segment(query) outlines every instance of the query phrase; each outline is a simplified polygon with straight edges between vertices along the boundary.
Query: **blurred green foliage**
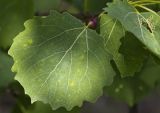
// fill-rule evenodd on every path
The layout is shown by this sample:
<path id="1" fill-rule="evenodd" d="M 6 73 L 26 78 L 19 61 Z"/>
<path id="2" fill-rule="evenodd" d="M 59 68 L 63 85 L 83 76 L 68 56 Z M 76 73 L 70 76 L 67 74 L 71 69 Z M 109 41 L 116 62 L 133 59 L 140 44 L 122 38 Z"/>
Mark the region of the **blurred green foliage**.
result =
<path id="1" fill-rule="evenodd" d="M 26 95 L 24 90 L 22 86 L 18 82 L 14 80 L 15 73 L 11 73 L 11 67 L 13 64 L 13 60 L 8 54 L 8 49 L 11 45 L 15 36 L 25 29 L 24 26 L 24 22 L 29 19 L 33 18 L 35 16 L 45 16 L 49 14 L 50 10 L 56 10 L 61 12 L 66 11 L 70 12 L 70 13 L 75 15 L 77 18 L 81 17 L 82 21 L 88 20 L 93 17 L 96 17 L 103 12 L 103 8 L 106 7 L 106 3 L 113 1 L 111 0 L 0 0 L 0 90 L 0 95 L 4 90 L 9 91 L 15 100 L 15 104 L 13 109 L 13 113 L 80 113 L 81 110 L 78 108 L 73 109 L 71 112 L 67 112 L 66 110 L 61 108 L 54 112 L 49 105 L 38 102 L 31 104 L 31 100 L 29 96 Z M 150 54 L 147 60 L 145 59 L 140 65 L 137 63 L 141 68 L 137 71 L 133 71 L 136 72 L 133 77 L 121 78 L 116 66 L 114 67 L 117 73 L 113 82 L 111 86 L 106 87 L 105 94 L 112 96 L 117 99 L 124 101 L 129 105 L 132 106 L 134 105 L 142 99 L 153 90 L 156 88 L 160 93 L 160 64 L 157 64 L 160 62 L 158 58 L 156 58 L 157 63 L 153 57 L 156 57 L 152 54 Z M 137 47 L 137 44 L 132 43 L 132 40 L 128 42 L 121 40 L 121 42 L 126 44 L 122 44 L 120 49 L 116 50 L 121 53 L 125 56 L 129 56 L 130 55 L 135 57 L 139 57 L 135 48 Z M 153 5 L 146 6 L 155 11 L 160 11 L 160 4 L 155 4 Z M 145 10 L 140 8 L 136 8 L 143 12 L 147 10 Z M 132 70 L 133 65 L 132 64 L 128 67 Z M 136 47 L 132 48 L 133 52 L 129 47 Z M 128 57 L 128 61 L 129 60 L 133 59 Z M 98 25 L 97 29 L 101 28 Z"/>
<path id="2" fill-rule="evenodd" d="M 31 0 L 11 0 L 13 1 L 7 0 L 0 0 L 0 47 L 7 48 L 12 44 L 13 40 L 14 37 L 20 32 L 24 30 L 24 26 L 23 25 L 26 20 L 32 18 L 34 13 L 33 12 L 33 1 Z"/>
<path id="3" fill-rule="evenodd" d="M 15 74 L 11 72 L 11 66 L 13 65 L 13 61 L 11 57 L 4 52 L 0 50 L 0 88 L 5 87 L 6 87 L 10 84 L 9 83 L 13 82 L 14 75 Z"/>

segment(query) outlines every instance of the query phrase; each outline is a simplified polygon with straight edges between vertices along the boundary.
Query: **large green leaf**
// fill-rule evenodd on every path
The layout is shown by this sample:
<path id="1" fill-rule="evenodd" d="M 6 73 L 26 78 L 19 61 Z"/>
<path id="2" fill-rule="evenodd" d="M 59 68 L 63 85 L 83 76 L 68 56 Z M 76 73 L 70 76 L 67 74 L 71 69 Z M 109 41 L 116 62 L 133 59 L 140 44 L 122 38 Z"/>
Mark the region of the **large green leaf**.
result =
<path id="1" fill-rule="evenodd" d="M 159 36 L 160 28 L 160 16 L 153 14 L 155 13 L 148 12 L 144 13 L 140 13 L 133 7 L 126 2 L 123 2 L 119 0 L 116 0 L 112 3 L 108 4 L 108 8 L 105 9 L 108 13 L 111 16 L 118 20 L 119 20 L 126 30 L 134 34 L 147 48 L 148 49 L 152 52 L 157 56 L 160 58 L 160 34 Z"/>
<path id="2" fill-rule="evenodd" d="M 8 85 L 9 83 L 13 81 L 14 75 L 11 71 L 11 67 L 13 63 L 12 59 L 5 53 L 0 50 L 0 87 L 3 87 Z"/>
<path id="3" fill-rule="evenodd" d="M 106 49 L 112 56 L 120 72 L 122 77 L 128 76 L 132 76 L 141 69 L 146 53 L 144 49 L 142 48 L 142 44 L 137 40 L 135 36 L 130 33 L 126 32 L 125 34 L 125 31 L 123 27 L 118 20 L 112 18 L 108 15 L 105 14 L 101 16 L 101 20 L 100 25 L 101 25 L 100 30 L 101 34 L 105 41 L 105 45 Z"/>
<path id="4" fill-rule="evenodd" d="M 102 94 L 102 90 L 103 86 L 112 82 L 112 78 L 115 72 L 113 71 L 103 45 L 103 39 L 94 31 L 89 29 L 83 24 L 78 20 L 67 13 L 60 14 L 56 12 L 52 12 L 49 17 L 36 17 L 33 19 L 26 22 L 25 25 L 26 29 L 15 38 L 10 50 L 9 49 L 9 54 L 13 57 L 15 62 L 13 67 L 13 71 L 18 73 L 15 78 L 21 83 L 24 88 L 26 93 L 31 97 L 32 102 L 39 100 L 45 103 L 49 103 L 52 107 L 53 110 L 61 106 L 63 106 L 69 110 L 75 106 L 80 106 L 84 100 L 93 102 Z"/>
<path id="5" fill-rule="evenodd" d="M 3 48 L 9 47 L 12 43 L 13 38 L 21 31 L 24 29 L 23 25 L 24 21 L 32 17 L 33 15 L 33 6 L 32 0 L 4 0 L 0 0 L 0 47 L 5 47 Z"/>

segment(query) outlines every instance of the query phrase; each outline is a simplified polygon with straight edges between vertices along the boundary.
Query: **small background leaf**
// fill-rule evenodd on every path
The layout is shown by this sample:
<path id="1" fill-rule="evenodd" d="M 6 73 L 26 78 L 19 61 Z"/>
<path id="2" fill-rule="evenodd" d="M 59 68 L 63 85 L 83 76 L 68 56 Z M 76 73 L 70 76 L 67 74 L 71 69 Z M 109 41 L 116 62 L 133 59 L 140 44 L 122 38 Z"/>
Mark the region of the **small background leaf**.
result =
<path id="1" fill-rule="evenodd" d="M 140 76 L 141 80 L 142 80 L 148 85 L 152 88 L 154 88 L 159 84 L 160 86 L 160 65 L 156 63 L 152 57 L 150 58 L 149 58 L 147 62 L 145 64 L 145 69 L 144 67 L 140 73 L 142 75 Z"/>
<path id="2" fill-rule="evenodd" d="M 105 92 L 106 94 L 111 96 L 115 98 L 116 99 L 121 100 L 125 102 L 130 106 L 132 106 L 144 98 L 144 96 L 146 96 L 149 91 L 149 87 L 141 80 L 137 77 L 139 75 L 132 77 L 121 78 L 118 74 L 117 76 L 115 76 L 113 84 L 110 86 L 106 87 Z"/>
<path id="3" fill-rule="evenodd" d="M 160 65 L 156 64 L 153 58 L 151 57 L 149 57 L 146 61 L 146 62 L 141 71 L 135 74 L 135 76 L 131 77 L 121 78 L 120 75 L 115 76 L 113 84 L 110 86 L 106 87 L 105 92 L 107 94 L 125 102 L 129 105 L 132 106 L 139 102 L 140 101 L 146 96 L 160 84 L 160 76 L 159 78 L 160 70 Z"/>

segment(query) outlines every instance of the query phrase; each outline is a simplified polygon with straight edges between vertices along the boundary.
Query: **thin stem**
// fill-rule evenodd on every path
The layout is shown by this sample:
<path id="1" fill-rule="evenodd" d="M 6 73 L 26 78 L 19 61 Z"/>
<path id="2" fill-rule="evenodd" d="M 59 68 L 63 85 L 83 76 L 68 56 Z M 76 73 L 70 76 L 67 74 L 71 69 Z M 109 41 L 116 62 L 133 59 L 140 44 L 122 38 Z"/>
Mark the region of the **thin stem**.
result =
<path id="1" fill-rule="evenodd" d="M 151 2 L 158 2 L 160 0 L 141 0 L 137 1 L 128 1 L 134 3 L 138 3 Z"/>
<path id="2" fill-rule="evenodd" d="M 155 15 L 160 17 L 156 12 L 151 9 L 148 8 L 142 5 L 135 5 L 135 8 L 137 6 L 141 8 L 146 10 L 147 11 L 151 12 L 151 13 L 155 14 Z"/>
<path id="3" fill-rule="evenodd" d="M 105 11 L 104 11 L 100 13 L 98 17 L 99 18 L 104 14 L 107 12 Z"/>
<path id="4" fill-rule="evenodd" d="M 144 6 L 157 4 L 158 3 L 142 3 L 144 4 L 139 4 L 143 6 Z M 135 6 L 136 6 L 136 5 L 135 4 Z"/>
<path id="5" fill-rule="evenodd" d="M 152 3 L 156 3 L 154 4 L 158 3 L 159 5 L 160 1 L 154 0 L 143 0 L 141 1 L 134 1 L 136 2 L 129 1 L 129 3 L 133 5 L 139 4 Z"/>

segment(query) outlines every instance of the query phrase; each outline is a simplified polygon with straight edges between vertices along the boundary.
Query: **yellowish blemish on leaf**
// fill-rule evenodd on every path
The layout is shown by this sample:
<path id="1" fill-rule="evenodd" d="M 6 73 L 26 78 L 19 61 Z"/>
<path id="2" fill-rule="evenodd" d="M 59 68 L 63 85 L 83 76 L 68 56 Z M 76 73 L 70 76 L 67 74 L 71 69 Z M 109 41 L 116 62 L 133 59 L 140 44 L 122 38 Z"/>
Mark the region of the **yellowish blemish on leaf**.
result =
<path id="1" fill-rule="evenodd" d="M 30 39 L 28 40 L 27 40 L 25 44 L 22 46 L 27 47 L 33 43 L 33 41 L 34 40 Z"/>
<path id="2" fill-rule="evenodd" d="M 30 46 L 33 42 L 33 41 L 34 40 L 30 39 L 27 41 Z"/>
<path id="3" fill-rule="evenodd" d="M 75 84 L 74 81 L 70 81 L 69 85 L 72 86 L 76 85 Z"/>

